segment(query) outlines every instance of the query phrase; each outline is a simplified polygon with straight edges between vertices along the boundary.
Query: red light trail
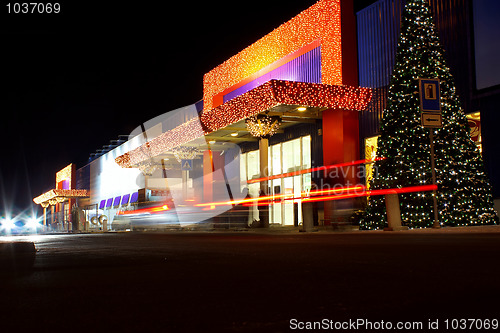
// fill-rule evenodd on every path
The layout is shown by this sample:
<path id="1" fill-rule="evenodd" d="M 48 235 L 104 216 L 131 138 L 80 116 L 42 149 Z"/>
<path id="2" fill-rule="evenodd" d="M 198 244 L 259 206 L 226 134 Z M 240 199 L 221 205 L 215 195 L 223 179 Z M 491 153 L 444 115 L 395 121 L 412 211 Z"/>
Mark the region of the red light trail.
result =
<path id="1" fill-rule="evenodd" d="M 367 159 L 348 162 L 327 166 L 316 167 L 293 172 L 285 173 L 283 174 L 266 177 L 255 179 L 248 180 L 247 183 L 250 184 L 276 179 L 290 177 L 298 175 L 321 171 L 325 171 L 336 168 L 340 168 L 350 166 L 362 164 L 373 163 L 373 162 L 386 159 L 382 157 L 378 157 L 374 159 Z"/>
<path id="2" fill-rule="evenodd" d="M 286 194 L 265 196 L 240 200 L 205 203 L 194 205 L 200 207 L 212 207 L 224 205 L 235 205 L 242 204 L 245 206 L 249 206 L 253 204 L 260 206 L 279 203 L 283 200 L 295 200 L 305 202 L 315 202 L 333 200 L 337 200 L 357 197 L 382 195 L 395 193 L 400 194 L 416 192 L 421 192 L 437 190 L 437 185 L 424 185 L 401 188 L 384 189 L 376 190 L 366 190 L 365 186 L 361 185 L 329 190 L 306 191 L 301 193 L 301 197 L 295 197 L 291 194 Z"/>

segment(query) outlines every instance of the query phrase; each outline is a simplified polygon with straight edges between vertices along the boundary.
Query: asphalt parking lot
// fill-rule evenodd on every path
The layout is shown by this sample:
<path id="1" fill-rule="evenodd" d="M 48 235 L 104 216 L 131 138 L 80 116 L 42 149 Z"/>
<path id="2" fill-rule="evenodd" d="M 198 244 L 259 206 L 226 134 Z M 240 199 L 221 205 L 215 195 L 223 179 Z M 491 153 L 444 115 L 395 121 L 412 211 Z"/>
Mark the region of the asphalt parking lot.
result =
<path id="1" fill-rule="evenodd" d="M 291 320 L 305 324 L 326 319 L 340 322 L 362 318 L 373 321 L 421 321 L 424 329 L 406 331 L 424 332 L 430 320 L 440 320 L 442 332 L 444 320 L 453 318 L 500 319 L 500 228 L 495 226 L 434 231 L 330 233 L 266 232 L 196 232 L 45 235 L 1 238 L 0 243 L 19 242 L 33 242 L 37 252 L 32 267 L 28 259 L 15 258 L 17 263 L 2 261 L 0 311 L 3 329 L 20 331 L 93 332 L 115 331 L 168 332 L 295 332 Z M 26 267 L 20 267 L 22 259 Z M 372 331 L 365 328 L 357 331 Z"/>

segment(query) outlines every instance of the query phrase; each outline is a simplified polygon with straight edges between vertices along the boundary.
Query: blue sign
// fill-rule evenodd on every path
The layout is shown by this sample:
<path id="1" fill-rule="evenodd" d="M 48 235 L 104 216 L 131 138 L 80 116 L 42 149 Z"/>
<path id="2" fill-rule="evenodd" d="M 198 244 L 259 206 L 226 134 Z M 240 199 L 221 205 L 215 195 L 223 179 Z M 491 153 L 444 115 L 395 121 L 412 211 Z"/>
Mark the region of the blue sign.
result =
<path id="1" fill-rule="evenodd" d="M 181 170 L 184 171 L 189 171 L 193 169 L 193 160 L 183 160 L 185 159 L 181 160 Z"/>
<path id="2" fill-rule="evenodd" d="M 419 83 L 420 103 L 421 112 L 441 112 L 440 95 L 440 88 L 439 79 L 419 79 Z"/>

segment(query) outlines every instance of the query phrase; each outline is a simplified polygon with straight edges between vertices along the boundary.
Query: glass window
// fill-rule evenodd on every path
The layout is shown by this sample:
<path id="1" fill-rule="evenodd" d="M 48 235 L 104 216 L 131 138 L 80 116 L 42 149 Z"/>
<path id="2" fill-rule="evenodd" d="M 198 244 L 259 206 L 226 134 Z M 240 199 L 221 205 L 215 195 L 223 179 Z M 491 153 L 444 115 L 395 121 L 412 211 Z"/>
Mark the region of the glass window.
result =
<path id="1" fill-rule="evenodd" d="M 272 221 L 270 222 L 277 224 L 281 224 L 282 222 L 282 211 L 281 198 L 277 197 L 275 202 L 274 204 L 270 206 L 271 210 Z M 279 196 L 281 193 L 282 179 L 275 179 L 271 181 L 272 186 L 271 187 L 272 193 L 274 196 Z"/>
<path id="2" fill-rule="evenodd" d="M 281 154 L 281 144 L 278 144 L 271 147 L 271 152 L 272 170 L 272 174 L 270 175 L 278 175 L 282 173 Z"/>
<path id="3" fill-rule="evenodd" d="M 283 173 L 292 172 L 300 169 L 301 165 L 300 142 L 301 138 L 289 141 L 283 143 Z"/>
<path id="4" fill-rule="evenodd" d="M 300 199 L 295 199 L 301 197 L 301 192 L 311 189 L 311 173 L 283 178 L 274 179 L 269 182 L 270 194 L 275 196 L 286 195 L 286 198 L 278 197 L 274 204 L 270 206 L 270 223 L 285 225 L 294 225 L 294 221 L 302 222 L 302 209 Z M 269 147 L 269 172 L 272 176 L 311 168 L 311 136 L 306 136 L 300 138 L 277 144 Z M 242 183 L 246 180 L 260 178 L 260 168 L 259 151 L 257 150 L 242 154 L 241 161 L 242 165 L 240 171 Z M 255 183 L 248 186 L 250 195 L 255 198 L 259 195 L 260 183 Z M 252 210 L 252 220 L 259 220 L 257 205 L 253 205 Z"/>
<path id="5" fill-rule="evenodd" d="M 282 225 L 294 225 L 294 208 L 293 201 L 292 199 L 294 194 L 293 187 L 293 178 L 291 177 L 283 178 L 284 188 L 283 194 L 286 194 L 288 199 L 284 201 L 284 205 L 282 203 L 284 216 L 283 217 Z"/>
<path id="6" fill-rule="evenodd" d="M 474 112 L 476 113 L 468 114 L 467 117 L 468 122 L 470 129 L 470 134 L 472 139 L 477 146 L 480 152 L 482 153 L 482 146 L 481 125 L 481 121 L 480 112 Z"/>
<path id="7" fill-rule="evenodd" d="M 240 180 L 242 184 L 242 187 L 246 186 L 246 181 L 248 180 L 247 175 L 247 154 L 245 153 L 246 154 L 241 154 L 240 159 Z"/>
<path id="8" fill-rule="evenodd" d="M 311 178 L 311 174 L 309 173 L 303 175 L 303 191 L 310 191 L 311 189 L 311 183 L 312 179 Z M 317 189 L 312 189 L 315 190 Z"/>
<path id="9" fill-rule="evenodd" d="M 365 164 L 366 182 L 367 189 L 369 188 L 369 184 L 371 180 L 373 177 L 373 162 L 375 159 L 377 155 L 378 140 L 378 136 L 373 136 L 375 137 L 370 137 L 365 139 L 365 158 L 369 163 Z"/>
<path id="10" fill-rule="evenodd" d="M 305 169 L 311 168 L 311 139 L 310 135 L 302 138 L 302 168 Z"/>
<path id="11" fill-rule="evenodd" d="M 255 151 L 248 152 L 247 157 L 248 179 L 260 178 L 259 161 L 259 151 L 257 150 Z"/>

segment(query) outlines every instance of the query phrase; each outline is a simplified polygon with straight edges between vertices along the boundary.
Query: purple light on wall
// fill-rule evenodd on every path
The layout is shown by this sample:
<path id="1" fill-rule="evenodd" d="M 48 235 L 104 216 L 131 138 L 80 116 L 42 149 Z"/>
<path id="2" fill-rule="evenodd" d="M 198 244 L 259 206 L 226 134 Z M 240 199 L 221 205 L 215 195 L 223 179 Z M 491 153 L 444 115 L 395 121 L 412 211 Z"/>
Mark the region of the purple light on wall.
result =
<path id="1" fill-rule="evenodd" d="M 137 202 L 138 198 L 138 192 L 133 192 L 135 193 L 132 193 L 130 201 L 130 203 L 134 203 Z"/>
<path id="2" fill-rule="evenodd" d="M 121 201 L 121 205 L 125 205 L 128 204 L 129 198 L 130 198 L 130 194 L 127 194 L 123 196 Z"/>
<path id="3" fill-rule="evenodd" d="M 64 180 L 63 179 L 62 185 L 62 189 L 69 190 L 70 188 L 70 180 L 68 179 Z"/>
<path id="4" fill-rule="evenodd" d="M 106 208 L 112 207 L 111 206 L 113 202 L 113 198 L 109 198 L 106 203 Z"/>
<path id="5" fill-rule="evenodd" d="M 117 206 L 120 205 L 121 197 L 122 196 L 119 196 L 115 197 L 113 204 L 113 206 Z"/>
<path id="6" fill-rule="evenodd" d="M 321 83 L 321 48 L 320 46 L 294 59 L 248 83 L 234 90 L 223 96 L 224 103 L 253 89 L 267 82 L 272 79 L 313 83 Z"/>
<path id="7" fill-rule="evenodd" d="M 101 201 L 99 205 L 99 209 L 104 209 L 106 201 L 107 200 L 101 200 Z"/>

